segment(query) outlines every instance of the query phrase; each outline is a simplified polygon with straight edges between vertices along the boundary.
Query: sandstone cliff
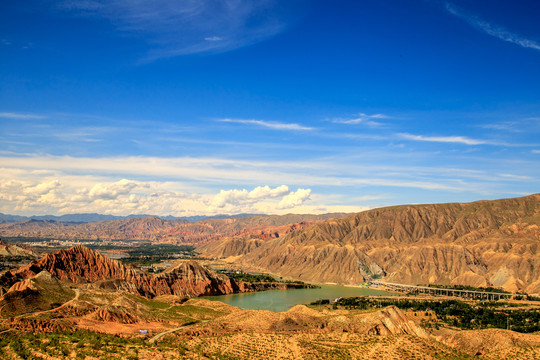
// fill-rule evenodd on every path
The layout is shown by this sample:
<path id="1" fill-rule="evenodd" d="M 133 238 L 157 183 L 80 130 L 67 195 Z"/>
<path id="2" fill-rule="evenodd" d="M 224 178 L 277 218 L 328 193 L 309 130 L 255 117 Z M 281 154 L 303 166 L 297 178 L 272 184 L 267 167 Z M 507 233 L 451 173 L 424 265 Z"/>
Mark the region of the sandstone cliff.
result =
<path id="1" fill-rule="evenodd" d="M 476 286 L 500 286 L 509 291 L 525 291 L 531 293 L 540 293 L 540 257 L 538 252 L 540 240 L 540 194 L 520 198 L 466 203 L 397 206 L 366 211 L 340 219 L 325 221 L 291 233 L 286 236 L 260 243 L 246 242 L 226 242 L 213 244 L 209 254 L 220 257 L 237 256 L 236 260 L 260 267 L 277 274 L 306 281 L 354 284 L 373 278 L 394 282 L 414 284 L 460 284 Z"/>

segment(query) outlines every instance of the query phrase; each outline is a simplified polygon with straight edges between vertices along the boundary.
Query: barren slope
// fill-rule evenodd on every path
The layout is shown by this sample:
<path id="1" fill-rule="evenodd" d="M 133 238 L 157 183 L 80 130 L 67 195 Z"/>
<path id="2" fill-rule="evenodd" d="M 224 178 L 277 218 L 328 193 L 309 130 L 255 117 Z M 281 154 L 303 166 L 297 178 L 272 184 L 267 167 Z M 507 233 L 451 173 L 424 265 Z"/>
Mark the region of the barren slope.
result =
<path id="1" fill-rule="evenodd" d="M 523 290 L 532 293 L 540 293 L 540 257 L 538 251 L 540 240 L 540 194 L 520 198 L 467 203 L 397 206 L 367 211 L 336 220 L 330 220 L 293 232 L 287 236 L 258 244 L 246 242 L 244 246 L 222 246 L 221 257 L 242 255 L 241 261 L 258 266 L 280 275 L 315 282 L 359 283 L 371 278 L 378 278 L 388 281 L 416 284 L 422 283 L 459 284 L 478 286 L 496 285 L 511 291 Z M 215 243 L 212 248 L 217 249 L 221 244 Z"/>

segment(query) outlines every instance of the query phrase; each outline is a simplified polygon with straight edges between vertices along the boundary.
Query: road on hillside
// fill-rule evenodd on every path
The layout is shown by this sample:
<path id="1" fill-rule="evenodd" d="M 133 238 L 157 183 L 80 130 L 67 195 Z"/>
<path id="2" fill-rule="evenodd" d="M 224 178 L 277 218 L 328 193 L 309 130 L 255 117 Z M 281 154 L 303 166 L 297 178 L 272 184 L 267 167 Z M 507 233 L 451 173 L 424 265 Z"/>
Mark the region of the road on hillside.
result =
<path id="1" fill-rule="evenodd" d="M 73 289 L 75 293 L 75 297 L 72 299 L 55 308 L 43 311 L 30 313 L 21 314 L 21 315 L 14 317 L 16 318 L 20 318 L 26 316 L 34 316 L 56 311 L 65 307 L 69 305 L 75 301 L 79 299 L 80 293 L 79 289 Z"/>
<path id="2" fill-rule="evenodd" d="M 149 343 L 153 343 L 159 339 L 160 338 L 167 334 L 172 333 L 187 327 L 197 324 L 198 324 L 210 321 L 208 320 L 204 320 L 202 321 L 190 324 L 187 324 L 180 327 L 165 331 L 157 334 L 151 338 L 149 339 Z"/>

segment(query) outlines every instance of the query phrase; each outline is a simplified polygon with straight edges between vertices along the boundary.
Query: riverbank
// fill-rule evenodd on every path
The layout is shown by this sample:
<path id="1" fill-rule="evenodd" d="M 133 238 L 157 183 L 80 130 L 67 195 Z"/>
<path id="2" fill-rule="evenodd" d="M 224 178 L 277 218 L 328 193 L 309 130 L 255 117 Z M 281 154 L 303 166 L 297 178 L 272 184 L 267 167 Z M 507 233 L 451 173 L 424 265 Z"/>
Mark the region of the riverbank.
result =
<path id="1" fill-rule="evenodd" d="M 210 300 L 219 301 L 244 309 L 259 310 L 268 310 L 276 312 L 286 311 L 296 305 L 303 304 L 307 304 L 320 299 L 334 299 L 342 297 L 367 296 L 393 296 L 393 293 L 367 288 L 330 285 L 321 284 L 319 288 L 290 289 L 285 291 L 279 290 L 273 290 L 258 292 L 249 292 L 219 296 L 203 297 Z"/>

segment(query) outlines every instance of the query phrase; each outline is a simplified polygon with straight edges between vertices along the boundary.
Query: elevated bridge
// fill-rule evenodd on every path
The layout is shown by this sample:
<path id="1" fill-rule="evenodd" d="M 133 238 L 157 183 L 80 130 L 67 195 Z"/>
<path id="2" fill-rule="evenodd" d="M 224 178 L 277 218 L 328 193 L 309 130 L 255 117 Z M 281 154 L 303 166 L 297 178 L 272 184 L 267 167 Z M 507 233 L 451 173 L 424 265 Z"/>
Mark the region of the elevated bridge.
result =
<path id="1" fill-rule="evenodd" d="M 410 292 L 424 294 L 448 296 L 460 297 L 469 299 L 486 300 L 492 300 L 509 299 L 511 298 L 516 294 L 506 293 L 489 292 L 466 290 L 462 290 L 439 288 L 423 286 L 408 285 L 378 281 L 374 280 L 370 282 L 375 285 L 385 286 L 386 287 L 393 290 Z"/>

